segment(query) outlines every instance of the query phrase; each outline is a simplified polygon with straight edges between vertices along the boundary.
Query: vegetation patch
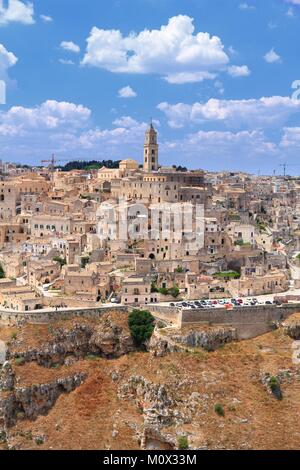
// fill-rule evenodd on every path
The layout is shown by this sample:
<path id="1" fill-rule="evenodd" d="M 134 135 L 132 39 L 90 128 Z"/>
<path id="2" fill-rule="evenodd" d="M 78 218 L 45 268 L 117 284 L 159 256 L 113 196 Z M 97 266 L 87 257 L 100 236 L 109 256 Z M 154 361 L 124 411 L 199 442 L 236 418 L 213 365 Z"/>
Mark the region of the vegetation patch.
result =
<path id="1" fill-rule="evenodd" d="M 141 310 L 135 309 L 129 314 L 128 323 L 131 335 L 133 339 L 135 344 L 139 347 L 143 345 L 147 341 L 150 339 L 154 330 L 154 326 L 155 320 L 149 311 L 145 310 Z"/>
<path id="2" fill-rule="evenodd" d="M 221 404 L 217 403 L 214 408 L 215 412 L 218 416 L 224 417 L 225 416 L 225 412 L 223 406 Z"/>
<path id="3" fill-rule="evenodd" d="M 189 449 L 189 445 L 187 436 L 179 436 L 177 440 L 178 448 L 180 450 L 185 450 Z"/>

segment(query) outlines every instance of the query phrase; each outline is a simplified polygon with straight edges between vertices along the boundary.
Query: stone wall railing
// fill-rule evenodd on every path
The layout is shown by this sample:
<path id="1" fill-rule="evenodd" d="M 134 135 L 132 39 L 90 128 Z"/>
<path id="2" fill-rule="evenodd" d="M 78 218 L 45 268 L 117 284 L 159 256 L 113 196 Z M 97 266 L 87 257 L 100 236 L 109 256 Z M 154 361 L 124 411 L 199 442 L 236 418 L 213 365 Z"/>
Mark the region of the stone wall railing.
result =
<path id="1" fill-rule="evenodd" d="M 128 312 L 128 307 L 117 305 L 115 306 L 105 306 L 90 308 L 73 308 L 60 309 L 56 311 L 51 309 L 38 310 L 26 312 L 24 311 L 0 310 L 0 324 L 11 325 L 15 325 L 23 322 L 34 323 L 36 324 L 41 323 L 47 323 L 53 320 L 65 320 L 78 317 L 85 318 L 100 318 L 105 313 L 115 312 L 126 313 Z"/>

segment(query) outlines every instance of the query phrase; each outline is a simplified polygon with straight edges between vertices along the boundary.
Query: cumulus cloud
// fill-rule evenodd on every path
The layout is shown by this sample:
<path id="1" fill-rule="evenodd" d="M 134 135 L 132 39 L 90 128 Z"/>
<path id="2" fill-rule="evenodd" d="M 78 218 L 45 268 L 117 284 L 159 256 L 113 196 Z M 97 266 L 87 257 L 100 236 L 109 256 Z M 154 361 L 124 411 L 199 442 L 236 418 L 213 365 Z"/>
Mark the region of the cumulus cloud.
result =
<path id="1" fill-rule="evenodd" d="M 0 26 L 15 22 L 29 25 L 34 23 L 34 9 L 33 4 L 29 2 L 25 2 L 18 0 L 9 0 L 6 7 L 3 1 L 4 0 L 0 0 Z"/>
<path id="2" fill-rule="evenodd" d="M 250 75 L 251 73 L 250 69 L 246 65 L 240 66 L 233 66 L 235 65 L 228 67 L 228 73 L 233 77 L 245 77 Z"/>
<path id="3" fill-rule="evenodd" d="M 139 122 L 129 116 L 124 116 L 115 120 L 111 128 L 103 129 L 94 126 L 91 117 L 91 111 L 86 107 L 72 103 L 53 101 L 49 100 L 34 108 L 13 107 L 7 111 L 0 111 L 0 158 L 24 161 L 37 164 L 41 158 L 53 152 L 63 156 L 78 158 L 96 158 L 103 159 L 108 157 L 118 159 L 132 154 L 138 156 L 142 154 L 142 147 L 144 139 L 144 133 L 148 125 L 144 122 Z M 128 153 L 124 155 L 124 147 Z"/>
<path id="4" fill-rule="evenodd" d="M 229 61 L 220 38 L 203 32 L 196 33 L 193 18 L 183 15 L 179 15 L 169 19 L 168 25 L 164 25 L 158 30 L 145 30 L 139 33 L 132 33 L 126 37 L 118 30 L 106 30 L 93 27 L 87 40 L 87 49 L 81 64 L 101 68 L 116 73 L 156 74 L 165 78 L 168 82 L 177 84 L 204 80 L 206 78 L 214 78 L 213 74 L 225 68 Z"/>
<path id="5" fill-rule="evenodd" d="M 273 47 L 270 51 L 265 54 L 264 58 L 267 63 L 280 63 L 281 61 L 281 57 L 275 51 Z"/>
<path id="6" fill-rule="evenodd" d="M 60 129 L 64 127 L 70 128 L 81 128 L 87 125 L 91 114 L 90 110 L 81 105 L 76 105 L 72 103 L 64 102 L 59 102 L 52 100 L 48 100 L 39 106 L 34 108 L 27 108 L 19 106 L 15 106 L 6 112 L 2 112 L 0 115 L 0 124 L 13 127 L 18 130 L 25 132 L 33 130 L 53 130 Z"/>
<path id="7" fill-rule="evenodd" d="M 158 109 L 163 112 L 167 116 L 170 127 L 179 128 L 189 123 L 213 122 L 220 122 L 227 126 L 238 127 L 249 126 L 253 128 L 277 126 L 284 123 L 292 115 L 300 112 L 300 100 L 298 100 L 287 97 L 273 96 L 275 97 L 264 97 L 260 99 L 240 100 L 227 100 L 211 99 L 205 103 L 197 102 L 191 105 L 182 103 L 172 105 L 164 101 L 158 105 Z"/>
<path id="8" fill-rule="evenodd" d="M 60 45 L 60 47 L 64 50 L 75 53 L 80 53 L 80 47 L 78 45 L 71 41 L 62 41 Z"/>
<path id="9" fill-rule="evenodd" d="M 280 145 L 286 150 L 295 150 L 296 147 L 299 152 L 300 144 L 300 127 L 285 127 L 283 130 L 283 134 Z"/>
<path id="10" fill-rule="evenodd" d="M 41 14 L 40 17 L 43 22 L 48 23 L 53 22 L 53 18 L 52 17 L 47 15 Z"/>
<path id="11" fill-rule="evenodd" d="M 280 155 L 277 146 L 266 137 L 263 131 L 243 131 L 239 132 L 225 131 L 201 131 L 190 134 L 180 140 L 169 141 L 161 145 L 161 153 L 166 156 L 166 164 L 173 164 L 175 159 L 181 162 L 183 154 L 190 167 L 195 168 L 238 170 L 250 171 L 254 169 L 267 167 L 274 163 L 274 159 Z"/>
<path id="12" fill-rule="evenodd" d="M 121 98 L 133 98 L 137 96 L 137 93 L 129 86 L 128 86 L 121 88 L 118 92 L 118 96 Z"/>

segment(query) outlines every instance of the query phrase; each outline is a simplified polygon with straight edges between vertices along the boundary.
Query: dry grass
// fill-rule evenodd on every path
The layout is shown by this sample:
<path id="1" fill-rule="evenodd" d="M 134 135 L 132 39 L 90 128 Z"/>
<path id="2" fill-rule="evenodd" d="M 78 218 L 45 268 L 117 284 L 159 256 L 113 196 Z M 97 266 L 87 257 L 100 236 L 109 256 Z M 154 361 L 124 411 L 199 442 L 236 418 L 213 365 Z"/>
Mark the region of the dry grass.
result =
<path id="1" fill-rule="evenodd" d="M 189 400 L 191 393 L 198 392 L 201 398 L 191 423 L 165 430 L 175 436 L 177 432 L 188 432 L 189 442 L 196 447 L 206 446 L 210 449 L 299 449 L 300 425 L 300 383 L 282 384 L 283 398 L 280 402 L 267 392 L 260 380 L 261 374 L 265 372 L 276 374 L 281 369 L 296 368 L 292 363 L 292 340 L 281 332 L 281 329 L 252 340 L 229 344 L 216 352 L 199 354 L 185 353 L 171 354 L 162 358 L 157 358 L 145 353 L 133 353 L 115 360 L 98 359 L 94 361 L 81 361 L 70 367 L 46 370 L 31 363 L 15 369 L 21 385 L 27 385 L 37 380 L 43 382 L 76 371 L 85 371 L 89 377 L 80 387 L 70 394 L 61 396 L 47 416 L 40 416 L 35 422 L 21 421 L 12 431 L 12 441 L 20 449 L 139 449 L 136 431 L 143 424 L 143 418 L 135 404 L 127 400 L 119 400 L 117 396 L 118 386 L 133 375 L 142 375 L 152 382 L 165 384 L 170 388 L 177 399 L 184 401 Z M 39 447 L 30 437 L 41 433 L 47 437 L 45 443 Z M 216 415 L 214 408 L 217 403 L 221 404 L 225 411 L 225 418 Z M 112 371 L 118 371 L 121 378 L 116 383 L 111 379 Z M 111 435 L 115 429 L 118 434 Z"/>

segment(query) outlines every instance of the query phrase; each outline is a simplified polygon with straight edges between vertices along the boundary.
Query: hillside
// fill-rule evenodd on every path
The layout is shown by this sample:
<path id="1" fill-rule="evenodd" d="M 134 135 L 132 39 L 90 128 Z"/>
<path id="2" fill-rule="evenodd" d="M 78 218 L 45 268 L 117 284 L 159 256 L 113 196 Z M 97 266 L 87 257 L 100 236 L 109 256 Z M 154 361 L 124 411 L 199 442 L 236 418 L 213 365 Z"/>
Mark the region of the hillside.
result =
<path id="1" fill-rule="evenodd" d="M 218 449 L 295 449 L 299 446 L 300 428 L 300 368 L 292 360 L 294 340 L 287 335 L 288 328 L 281 328 L 258 338 L 242 342 L 231 342 L 212 352 L 197 348 L 156 356 L 154 350 L 147 352 L 136 351 L 128 338 L 127 320 L 126 315 L 113 315 L 100 321 L 101 325 L 89 320 L 63 322 L 59 325 L 25 325 L 20 329 L 4 327 L 0 329 L 0 339 L 10 342 L 9 348 L 12 356 L 19 359 L 11 359 L 15 391 L 2 391 L 2 403 L 12 392 L 22 406 L 14 423 L 7 428 L 7 434 L 2 443 L 2 448 L 26 449 L 106 449 L 177 448 L 179 436 L 186 435 L 191 448 Z M 278 377 L 283 398 L 279 401 L 268 386 L 268 374 Z M 84 335 L 78 336 L 79 327 L 89 327 L 89 346 L 94 352 L 87 351 Z M 43 351 L 36 361 L 33 349 Z M 54 358 L 50 345 L 58 344 Z M 25 364 L 19 358 L 28 350 Z M 38 409 L 42 410 L 44 415 L 34 416 Z M 72 340 L 77 347 L 70 353 Z M 44 363 L 47 351 L 47 367 L 38 363 Z M 295 325 L 297 316 L 290 320 Z M 62 351 L 65 359 L 60 364 Z M 73 359 L 75 349 L 78 360 Z"/>

